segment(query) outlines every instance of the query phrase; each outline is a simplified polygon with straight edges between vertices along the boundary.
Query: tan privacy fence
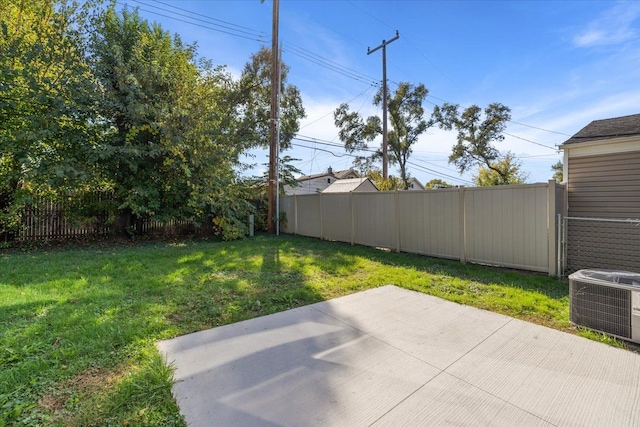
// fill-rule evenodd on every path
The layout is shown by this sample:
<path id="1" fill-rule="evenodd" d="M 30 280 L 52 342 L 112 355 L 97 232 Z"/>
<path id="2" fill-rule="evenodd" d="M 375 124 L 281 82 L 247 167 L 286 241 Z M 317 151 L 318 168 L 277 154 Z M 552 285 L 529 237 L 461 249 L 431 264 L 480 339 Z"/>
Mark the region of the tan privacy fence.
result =
<path id="1" fill-rule="evenodd" d="M 509 186 L 367 193 L 335 193 L 288 196 L 280 198 L 280 210 L 286 213 L 287 222 L 281 226 L 283 232 L 325 239 L 459 260 L 543 272 L 554 275 L 558 273 L 558 238 L 557 216 L 564 212 L 564 187 L 550 180 L 549 183 Z"/>

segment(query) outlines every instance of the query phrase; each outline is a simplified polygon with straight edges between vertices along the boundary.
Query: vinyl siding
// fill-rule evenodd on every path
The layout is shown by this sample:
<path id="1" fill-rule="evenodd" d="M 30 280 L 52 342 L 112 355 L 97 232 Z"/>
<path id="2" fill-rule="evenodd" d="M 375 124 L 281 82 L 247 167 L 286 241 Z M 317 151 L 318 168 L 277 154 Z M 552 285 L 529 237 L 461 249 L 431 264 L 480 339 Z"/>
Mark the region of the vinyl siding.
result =
<path id="1" fill-rule="evenodd" d="M 625 218 L 640 218 L 640 150 L 633 152 L 597 155 L 598 156 L 569 157 L 568 166 L 568 196 L 569 216 L 576 217 Z"/>

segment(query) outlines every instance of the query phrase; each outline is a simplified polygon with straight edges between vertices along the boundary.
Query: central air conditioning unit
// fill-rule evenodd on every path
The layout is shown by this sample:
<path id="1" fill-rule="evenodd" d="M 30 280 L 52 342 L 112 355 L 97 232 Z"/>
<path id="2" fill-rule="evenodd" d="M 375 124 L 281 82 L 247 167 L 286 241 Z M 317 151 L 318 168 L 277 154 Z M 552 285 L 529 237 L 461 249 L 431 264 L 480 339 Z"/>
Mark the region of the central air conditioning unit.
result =
<path id="1" fill-rule="evenodd" d="M 640 274 L 636 273 L 610 270 L 581 270 L 569 275 L 570 297 L 570 321 L 576 325 L 603 332 L 612 336 L 640 344 Z"/>

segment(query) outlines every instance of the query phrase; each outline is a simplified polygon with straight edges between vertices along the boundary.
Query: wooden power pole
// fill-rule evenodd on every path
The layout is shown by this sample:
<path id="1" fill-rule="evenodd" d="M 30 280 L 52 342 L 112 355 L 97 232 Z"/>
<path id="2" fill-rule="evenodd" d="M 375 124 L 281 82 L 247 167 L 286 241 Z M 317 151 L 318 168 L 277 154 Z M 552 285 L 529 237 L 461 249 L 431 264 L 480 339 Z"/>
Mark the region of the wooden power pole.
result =
<path id="1" fill-rule="evenodd" d="M 399 32 L 396 30 L 396 36 L 389 41 L 383 40 L 381 45 L 373 49 L 368 48 L 367 53 L 368 55 L 382 48 L 383 74 L 382 82 L 383 86 L 383 116 L 382 120 L 383 128 L 383 140 L 382 144 L 383 154 L 383 179 L 388 179 L 388 159 L 387 136 L 387 91 L 386 64 L 386 46 L 399 38 Z"/>
<path id="2" fill-rule="evenodd" d="M 279 71 L 280 67 L 279 60 L 278 39 L 279 17 L 279 0 L 273 0 L 272 40 L 272 44 L 271 53 L 272 57 L 271 66 L 271 97 L 270 120 L 270 138 L 269 161 L 268 184 L 268 232 L 272 234 L 276 233 L 275 223 L 280 219 L 275 218 L 277 210 L 277 182 L 278 144 L 279 144 L 277 132 L 278 108 L 279 92 L 280 88 L 279 79 Z"/>

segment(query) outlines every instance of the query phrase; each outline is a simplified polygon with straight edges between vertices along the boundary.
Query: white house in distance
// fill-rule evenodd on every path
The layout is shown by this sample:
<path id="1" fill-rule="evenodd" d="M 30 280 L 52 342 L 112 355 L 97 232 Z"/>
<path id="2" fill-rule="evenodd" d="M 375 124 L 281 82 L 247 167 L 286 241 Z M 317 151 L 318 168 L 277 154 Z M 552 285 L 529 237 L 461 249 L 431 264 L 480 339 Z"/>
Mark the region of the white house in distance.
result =
<path id="1" fill-rule="evenodd" d="M 338 193 L 359 192 L 377 192 L 378 190 L 374 183 L 368 178 L 351 178 L 347 179 L 342 179 L 334 181 L 329 187 L 322 191 L 322 193 Z"/>
<path id="2" fill-rule="evenodd" d="M 420 181 L 413 177 L 409 179 L 409 181 L 407 190 L 410 191 L 425 190 L 424 184 L 423 186 L 420 182 Z"/>
<path id="3" fill-rule="evenodd" d="M 360 178 L 359 174 L 352 169 L 350 169 L 334 172 L 330 166 L 325 173 L 303 176 L 297 178 L 299 185 L 295 187 L 288 185 L 284 186 L 285 195 L 290 195 L 313 194 L 322 192 L 333 183 L 337 180 Z"/>

